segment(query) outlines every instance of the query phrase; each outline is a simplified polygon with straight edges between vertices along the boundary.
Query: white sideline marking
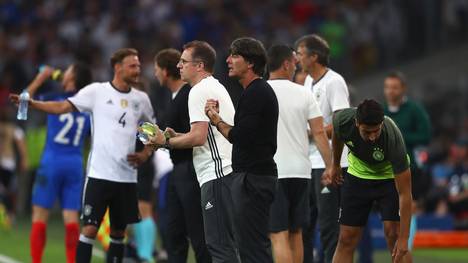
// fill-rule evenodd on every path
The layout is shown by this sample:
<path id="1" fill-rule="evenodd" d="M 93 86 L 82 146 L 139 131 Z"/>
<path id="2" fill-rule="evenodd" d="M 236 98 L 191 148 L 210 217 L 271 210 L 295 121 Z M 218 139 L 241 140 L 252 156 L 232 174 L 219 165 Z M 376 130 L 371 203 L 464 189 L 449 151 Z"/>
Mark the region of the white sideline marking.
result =
<path id="1" fill-rule="evenodd" d="M 7 256 L 0 254 L 0 263 L 22 263 L 19 261 L 17 261 Z"/>
<path id="2" fill-rule="evenodd" d="M 97 248 L 93 248 L 92 252 L 93 256 L 97 256 L 96 257 L 104 259 L 105 257 L 105 252 L 102 250 Z M 0 262 L 1 263 L 1 260 Z"/>

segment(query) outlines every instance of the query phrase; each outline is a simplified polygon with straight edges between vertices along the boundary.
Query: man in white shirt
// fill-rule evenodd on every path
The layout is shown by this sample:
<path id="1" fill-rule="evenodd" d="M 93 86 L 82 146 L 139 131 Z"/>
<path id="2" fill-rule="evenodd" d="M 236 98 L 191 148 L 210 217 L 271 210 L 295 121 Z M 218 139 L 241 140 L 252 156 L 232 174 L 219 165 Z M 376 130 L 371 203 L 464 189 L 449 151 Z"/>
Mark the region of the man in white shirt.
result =
<path id="1" fill-rule="evenodd" d="M 329 139 L 331 138 L 333 114 L 338 111 L 349 107 L 349 95 L 346 83 L 340 75 L 328 67 L 329 59 L 329 48 L 328 44 L 324 39 L 317 35 L 305 35 L 296 42 L 296 49 L 299 61 L 303 70 L 308 73 L 304 86 L 312 90 L 314 97 L 319 105 L 323 118 L 325 130 Z M 312 166 L 312 177 L 314 186 L 310 193 L 316 195 L 310 198 L 316 200 L 318 212 L 318 221 L 320 229 L 320 238 L 324 253 L 324 262 L 331 262 L 337 243 L 339 232 L 339 226 L 338 222 L 340 198 L 339 187 L 321 184 L 321 177 L 325 164 L 317 149 L 317 144 L 313 140 L 310 144 L 309 156 Z M 312 241 L 313 229 L 315 226 L 311 225 L 307 231 L 304 231 L 304 250 L 305 254 L 304 262 L 312 262 L 311 256 L 312 252 Z M 348 166 L 346 158 L 348 149 L 344 149 L 341 161 L 341 166 L 344 170 Z"/>
<path id="2" fill-rule="evenodd" d="M 182 80 L 188 82 L 192 87 L 189 94 L 188 105 L 191 127 L 188 133 L 177 133 L 171 128 L 166 129 L 172 138 L 165 140 L 155 140 L 153 144 L 170 148 L 178 149 L 193 148 L 193 162 L 201 190 L 201 196 L 206 244 L 214 262 L 238 262 L 232 231 L 230 225 L 228 212 L 225 206 L 227 197 L 222 179 L 232 173 L 231 160 L 232 145 L 228 141 L 210 122 L 209 118 L 205 114 L 205 104 L 208 99 L 216 99 L 220 105 L 220 114 L 225 122 L 233 126 L 234 106 L 226 89 L 219 81 L 212 76 L 217 52 L 205 41 L 193 41 L 184 45 L 184 49 L 179 61 L 178 66 Z"/>
<path id="3" fill-rule="evenodd" d="M 135 153 L 135 138 L 137 127 L 141 121 L 147 121 L 154 122 L 154 113 L 149 98 L 147 94 L 132 87 L 139 82 L 140 64 L 136 49 L 125 48 L 115 52 L 111 58 L 111 66 L 115 73 L 112 82 L 93 83 L 83 88 L 75 95 L 64 101 L 53 101 L 45 102 L 30 100 L 31 107 L 52 114 L 61 114 L 77 110 L 90 113 L 92 122 L 92 148 L 87 169 L 87 178 L 84 189 L 82 213 L 82 220 L 83 226 L 78 245 L 76 259 L 76 263 L 90 262 L 93 244 L 100 224 L 107 208 L 109 208 L 111 227 L 110 235 L 111 239 L 108 255 L 110 262 L 122 262 L 124 247 L 123 240 L 127 224 L 138 222 L 139 218 L 136 186 L 137 180 L 137 166 L 147 160 L 153 151 L 147 146 L 143 151 Z M 14 102 L 18 101 L 18 95 L 10 95 Z"/>
<path id="4" fill-rule="evenodd" d="M 310 89 L 292 82 L 297 63 L 293 49 L 285 45 L 275 45 L 268 50 L 268 67 L 270 71 L 269 83 L 278 97 L 279 112 L 277 142 L 278 146 L 274 159 L 278 168 L 278 185 L 273 203 L 270 210 L 270 237 L 272 241 L 275 259 L 276 263 L 286 263 L 290 262 L 303 263 L 303 251 L 302 228 L 307 226 L 310 212 L 309 197 L 309 191 L 311 175 L 311 166 L 308 156 L 308 124 L 313 138 L 327 167 L 330 168 L 331 160 L 331 153 L 326 134 L 323 127 L 323 119 L 318 105 L 313 97 Z"/>
<path id="5" fill-rule="evenodd" d="M 194 252 L 197 263 L 211 263 L 211 257 L 206 246 L 203 223 L 200 193 L 200 189 L 193 163 L 192 147 L 185 149 L 170 149 L 170 157 L 174 166 L 173 171 L 169 174 L 167 186 L 167 238 L 166 247 L 168 254 L 168 263 L 182 263 L 187 261 L 189 246 L 189 240 Z M 154 59 L 154 63 L 155 75 L 161 86 L 167 87 L 172 92 L 172 99 L 166 114 L 164 127 L 170 127 L 179 132 L 186 133 L 190 131 L 190 119 L 188 106 L 188 102 L 191 86 L 181 79 L 180 72 L 176 65 L 180 62 L 181 52 L 174 49 L 170 48 L 159 51 Z"/>

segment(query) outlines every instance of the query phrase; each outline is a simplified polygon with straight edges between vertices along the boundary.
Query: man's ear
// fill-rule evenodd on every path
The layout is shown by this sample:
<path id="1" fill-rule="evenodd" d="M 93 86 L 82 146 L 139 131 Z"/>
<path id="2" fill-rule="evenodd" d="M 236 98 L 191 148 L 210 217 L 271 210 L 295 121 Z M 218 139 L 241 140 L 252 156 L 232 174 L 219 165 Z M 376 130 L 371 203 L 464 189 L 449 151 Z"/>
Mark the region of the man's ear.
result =
<path id="1" fill-rule="evenodd" d="M 114 72 L 117 72 L 121 69 L 122 65 L 121 63 L 116 63 L 114 66 Z"/>
<path id="2" fill-rule="evenodd" d="M 254 64 L 248 61 L 246 61 L 247 63 L 247 67 L 251 69 L 253 69 L 254 65 Z"/>
<path id="3" fill-rule="evenodd" d="M 288 70 L 291 65 L 290 61 L 286 59 L 287 60 L 283 61 L 282 65 L 283 69 Z"/>

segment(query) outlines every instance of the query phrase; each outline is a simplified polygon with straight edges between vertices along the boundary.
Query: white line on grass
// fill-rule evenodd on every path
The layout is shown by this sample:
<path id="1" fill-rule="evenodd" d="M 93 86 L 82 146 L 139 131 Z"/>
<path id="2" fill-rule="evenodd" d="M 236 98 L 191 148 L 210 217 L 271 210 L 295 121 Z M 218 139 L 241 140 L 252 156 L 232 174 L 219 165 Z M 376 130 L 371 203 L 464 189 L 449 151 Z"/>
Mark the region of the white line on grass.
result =
<path id="1" fill-rule="evenodd" d="M 17 261 L 5 255 L 0 254 L 0 263 L 21 263 L 21 261 Z"/>
<path id="2" fill-rule="evenodd" d="M 97 248 L 93 248 L 92 253 L 93 251 L 93 255 L 99 258 L 100 258 L 104 259 L 105 257 L 105 252 L 102 250 Z M 0 262 L 1 263 L 1 260 Z"/>

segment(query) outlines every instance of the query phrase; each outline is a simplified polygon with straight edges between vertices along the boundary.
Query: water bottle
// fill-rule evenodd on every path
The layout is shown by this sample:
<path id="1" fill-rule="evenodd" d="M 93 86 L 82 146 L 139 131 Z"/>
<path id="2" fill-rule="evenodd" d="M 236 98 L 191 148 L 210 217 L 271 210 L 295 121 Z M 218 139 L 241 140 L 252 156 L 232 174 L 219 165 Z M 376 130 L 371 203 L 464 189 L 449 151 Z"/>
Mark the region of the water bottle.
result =
<path id="1" fill-rule="evenodd" d="M 51 75 L 51 79 L 57 81 L 61 80 L 63 76 L 62 71 L 59 69 L 54 69 Z M 41 72 L 45 69 L 46 65 L 41 65 L 39 68 L 39 72 Z"/>
<path id="2" fill-rule="evenodd" d="M 30 96 L 26 88 L 21 93 L 19 97 L 19 105 L 18 109 L 17 118 L 19 120 L 27 120 L 27 115 L 29 102 Z"/>
<path id="3" fill-rule="evenodd" d="M 159 127 L 155 124 L 153 124 L 149 122 L 144 122 L 139 127 L 137 136 L 140 141 L 144 144 L 148 144 L 150 141 L 152 139 L 150 138 L 155 136 L 159 129 Z"/>

